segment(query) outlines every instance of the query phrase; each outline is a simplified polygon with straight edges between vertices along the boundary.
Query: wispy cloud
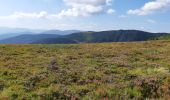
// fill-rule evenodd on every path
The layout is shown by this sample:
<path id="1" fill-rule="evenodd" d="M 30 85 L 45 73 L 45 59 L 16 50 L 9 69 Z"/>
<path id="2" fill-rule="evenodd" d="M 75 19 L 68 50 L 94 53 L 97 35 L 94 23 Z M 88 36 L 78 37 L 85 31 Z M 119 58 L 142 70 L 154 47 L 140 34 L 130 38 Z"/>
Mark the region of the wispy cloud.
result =
<path id="1" fill-rule="evenodd" d="M 48 17 L 48 16 L 47 12 L 43 11 L 42 11 L 38 13 L 28 13 L 20 12 L 16 12 L 10 15 L 6 16 L 0 16 L 0 19 L 13 19 L 26 18 L 43 18 Z"/>
<path id="2" fill-rule="evenodd" d="M 156 22 L 156 21 L 152 19 L 148 19 L 147 22 L 150 23 L 155 24 Z"/>
<path id="3" fill-rule="evenodd" d="M 122 15 L 119 16 L 119 18 L 126 18 L 127 16 L 122 14 Z"/>

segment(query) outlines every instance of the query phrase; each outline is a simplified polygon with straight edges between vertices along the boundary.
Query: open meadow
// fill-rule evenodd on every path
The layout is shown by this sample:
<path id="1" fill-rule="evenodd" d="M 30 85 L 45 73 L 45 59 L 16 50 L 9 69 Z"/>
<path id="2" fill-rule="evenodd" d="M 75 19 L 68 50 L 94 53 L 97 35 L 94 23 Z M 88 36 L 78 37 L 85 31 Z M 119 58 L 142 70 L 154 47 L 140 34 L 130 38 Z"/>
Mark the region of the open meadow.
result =
<path id="1" fill-rule="evenodd" d="M 113 99 L 115 100 L 138 99 L 166 99 L 170 98 L 170 41 L 149 41 L 145 42 L 110 43 L 92 44 L 85 44 L 63 45 L 44 45 L 46 44 L 38 45 L 0 45 L 0 100 L 11 100 L 15 99 L 19 100 L 36 99 L 43 100 L 41 99 L 49 100 L 53 99 L 80 100 L 109 100 Z"/>

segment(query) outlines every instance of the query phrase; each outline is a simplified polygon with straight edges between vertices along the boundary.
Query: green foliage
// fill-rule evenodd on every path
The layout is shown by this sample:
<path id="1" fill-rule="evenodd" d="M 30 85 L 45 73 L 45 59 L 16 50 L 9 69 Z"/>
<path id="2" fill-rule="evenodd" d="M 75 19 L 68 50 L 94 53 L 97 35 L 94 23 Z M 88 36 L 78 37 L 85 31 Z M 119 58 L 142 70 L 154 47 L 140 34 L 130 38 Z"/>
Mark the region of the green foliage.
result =
<path id="1" fill-rule="evenodd" d="M 74 100 L 78 99 L 87 100 L 114 99 L 118 100 L 135 99 L 168 99 L 170 96 L 170 66 L 169 62 L 170 58 L 170 41 L 149 41 L 147 42 L 116 43 L 89 44 L 67 45 L 0 45 L 0 99 L 39 99 L 37 100 L 45 99 L 49 100 L 54 99 L 62 99 Z"/>

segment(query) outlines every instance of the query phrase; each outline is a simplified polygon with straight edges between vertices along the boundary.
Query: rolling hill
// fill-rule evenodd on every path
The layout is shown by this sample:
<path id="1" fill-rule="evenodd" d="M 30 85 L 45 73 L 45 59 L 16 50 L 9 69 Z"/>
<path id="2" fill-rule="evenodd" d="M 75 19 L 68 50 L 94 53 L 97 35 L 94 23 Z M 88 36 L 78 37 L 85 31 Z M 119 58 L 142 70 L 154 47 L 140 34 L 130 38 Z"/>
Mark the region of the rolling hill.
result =
<path id="1" fill-rule="evenodd" d="M 24 34 L 26 35 L 22 35 L 10 38 L 6 39 L 0 41 L 1 44 L 28 44 L 33 42 L 36 41 L 43 39 L 50 38 L 56 38 L 60 36 L 61 35 L 51 34 L 37 34 L 39 35 L 31 34 Z"/>
<path id="2" fill-rule="evenodd" d="M 0 41 L 1 44 L 42 44 L 63 44 L 84 43 L 95 43 L 112 42 L 124 42 L 141 41 L 145 41 L 155 39 L 160 37 L 161 36 L 167 35 L 168 34 L 158 33 L 152 33 L 136 30 L 122 30 L 110 31 L 92 32 L 93 31 L 85 32 L 81 32 L 69 34 L 70 31 L 66 32 L 63 32 L 55 30 L 50 30 L 52 31 L 48 31 L 38 34 L 27 34 L 14 37 L 6 39 Z M 60 35 L 63 34 L 65 35 Z M 72 32 L 74 32 L 73 30 Z"/>
<path id="3" fill-rule="evenodd" d="M 64 38 L 60 37 L 60 38 L 55 39 L 57 38 L 50 38 L 39 40 L 35 42 L 30 43 L 32 44 L 76 44 L 80 43 L 75 40 L 70 39 L 68 38 Z"/>
<path id="4" fill-rule="evenodd" d="M 134 30 L 119 30 L 115 31 L 110 31 L 94 32 L 84 32 L 74 33 L 69 35 L 63 36 L 65 38 L 61 38 L 59 37 L 55 39 L 53 39 L 54 41 L 53 43 L 52 40 L 48 39 L 46 39 L 38 41 L 33 42 L 33 43 L 38 44 L 44 43 L 48 44 L 49 43 L 48 40 L 50 40 L 50 44 L 57 44 L 59 43 L 54 40 L 60 39 L 58 40 L 62 41 L 60 40 L 65 41 L 67 41 L 67 39 L 74 41 L 76 41 L 76 43 L 95 43 L 112 42 L 127 42 L 138 41 L 142 41 L 151 40 L 159 37 L 162 36 L 166 35 L 167 34 L 155 33 L 151 33 L 142 31 Z"/>
<path id="5" fill-rule="evenodd" d="M 145 41 L 151 39 L 153 39 L 160 36 L 165 35 L 163 34 L 155 33 L 151 33 L 142 31 L 134 30 L 119 30 L 115 31 L 110 31 L 94 32 L 85 32 L 73 34 L 66 36 L 68 38 L 72 38 L 70 39 L 76 40 L 80 42 L 90 42 L 88 43 L 95 42 L 99 43 L 102 42 L 122 42 L 137 41 Z"/>

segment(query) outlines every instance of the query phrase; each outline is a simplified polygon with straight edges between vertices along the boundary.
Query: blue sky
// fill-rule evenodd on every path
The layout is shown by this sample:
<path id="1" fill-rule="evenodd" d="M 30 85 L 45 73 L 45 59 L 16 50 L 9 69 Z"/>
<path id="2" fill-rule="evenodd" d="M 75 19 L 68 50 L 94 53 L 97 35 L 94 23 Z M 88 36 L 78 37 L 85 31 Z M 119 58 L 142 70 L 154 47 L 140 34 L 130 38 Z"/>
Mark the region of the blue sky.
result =
<path id="1" fill-rule="evenodd" d="M 53 29 L 68 30 L 72 29 L 83 30 L 93 30 L 97 31 L 106 30 L 129 29 L 136 29 L 155 32 L 170 32 L 170 27 L 169 29 L 170 23 L 170 0 L 0 0 L 0 27 L 15 27 L 19 28 L 42 29 Z"/>

